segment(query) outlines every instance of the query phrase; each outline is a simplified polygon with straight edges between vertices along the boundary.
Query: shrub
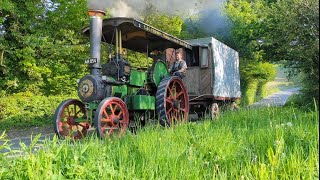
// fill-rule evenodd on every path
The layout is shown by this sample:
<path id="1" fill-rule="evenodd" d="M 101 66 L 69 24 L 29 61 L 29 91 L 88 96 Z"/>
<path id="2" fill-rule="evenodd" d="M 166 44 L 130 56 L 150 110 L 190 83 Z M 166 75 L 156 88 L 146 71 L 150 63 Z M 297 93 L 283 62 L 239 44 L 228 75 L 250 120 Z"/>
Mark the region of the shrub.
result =
<path id="1" fill-rule="evenodd" d="M 1 123 L 0 130 L 6 130 L 14 128 L 26 128 L 34 126 L 41 126 L 45 125 L 52 124 L 52 121 L 55 110 L 61 102 L 67 99 L 75 98 L 71 96 L 36 96 L 29 92 L 23 92 L 25 93 L 20 93 L 6 97 L 1 97 L 0 106 L 0 121 Z"/>
<path id="2" fill-rule="evenodd" d="M 296 94 L 290 97 L 286 104 L 286 106 L 292 106 L 301 109 L 309 111 L 319 110 L 319 102 L 317 98 L 316 100 L 316 97 L 313 98 L 309 95 L 305 93 L 300 93 L 302 94 Z"/>

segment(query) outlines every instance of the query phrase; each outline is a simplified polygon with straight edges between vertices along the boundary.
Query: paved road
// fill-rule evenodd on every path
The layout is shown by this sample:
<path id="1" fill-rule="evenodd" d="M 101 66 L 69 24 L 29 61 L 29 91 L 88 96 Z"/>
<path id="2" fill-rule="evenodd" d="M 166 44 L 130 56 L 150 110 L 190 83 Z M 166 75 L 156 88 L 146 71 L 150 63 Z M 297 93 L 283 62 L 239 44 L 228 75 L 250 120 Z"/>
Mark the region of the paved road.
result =
<path id="1" fill-rule="evenodd" d="M 295 89 L 284 90 L 269 96 L 266 98 L 252 105 L 251 107 L 257 107 L 276 106 L 284 106 L 290 96 L 299 92 L 300 88 L 293 88 Z M 28 146 L 32 143 L 31 142 L 30 138 L 26 138 L 28 137 L 24 138 L 18 138 L 10 140 L 11 148 L 11 150 L 16 150 L 20 149 L 20 147 L 19 143 L 22 142 Z M 36 148 L 41 146 L 41 141 L 50 138 L 48 139 L 52 139 L 54 135 L 55 134 L 50 134 L 46 135 L 43 135 L 39 140 L 39 142 Z M 8 152 L 9 150 L 4 149 L 0 151 L 2 153 Z M 1 141 L 0 141 L 0 146 L 5 142 Z"/>
<path id="2" fill-rule="evenodd" d="M 290 89 L 278 92 L 278 93 L 273 94 L 258 102 L 250 106 L 253 107 L 268 107 L 273 106 L 275 107 L 284 106 L 287 101 L 288 101 L 289 97 L 295 94 L 299 93 L 299 92 L 301 88 L 292 88 L 294 89 Z"/>
<path id="3" fill-rule="evenodd" d="M 12 139 L 7 143 L 11 145 L 10 146 L 11 150 L 6 149 L 2 149 L 0 152 L 3 153 L 5 153 L 14 150 L 20 150 L 20 142 L 24 143 L 25 145 L 29 147 L 32 141 L 30 137 L 25 137 L 23 138 L 18 138 Z M 47 139 L 52 139 L 54 135 L 55 134 L 49 134 L 45 135 L 42 135 L 38 141 L 38 142 L 34 148 L 36 149 L 41 147 L 42 142 Z M 4 141 L 0 141 L 0 147 L 6 142 Z"/>

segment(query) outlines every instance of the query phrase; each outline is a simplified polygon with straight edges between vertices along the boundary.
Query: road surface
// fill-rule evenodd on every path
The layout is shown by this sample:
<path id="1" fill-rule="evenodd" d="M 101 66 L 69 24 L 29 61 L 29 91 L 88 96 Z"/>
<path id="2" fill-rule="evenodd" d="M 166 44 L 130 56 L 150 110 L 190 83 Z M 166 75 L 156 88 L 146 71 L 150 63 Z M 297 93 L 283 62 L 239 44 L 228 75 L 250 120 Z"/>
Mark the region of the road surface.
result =
<path id="1" fill-rule="evenodd" d="M 301 88 L 294 88 L 292 89 L 284 90 L 271 95 L 260 101 L 250 106 L 253 107 L 275 107 L 284 106 L 288 100 L 290 96 L 294 95 L 295 94 L 299 93 L 299 92 Z"/>

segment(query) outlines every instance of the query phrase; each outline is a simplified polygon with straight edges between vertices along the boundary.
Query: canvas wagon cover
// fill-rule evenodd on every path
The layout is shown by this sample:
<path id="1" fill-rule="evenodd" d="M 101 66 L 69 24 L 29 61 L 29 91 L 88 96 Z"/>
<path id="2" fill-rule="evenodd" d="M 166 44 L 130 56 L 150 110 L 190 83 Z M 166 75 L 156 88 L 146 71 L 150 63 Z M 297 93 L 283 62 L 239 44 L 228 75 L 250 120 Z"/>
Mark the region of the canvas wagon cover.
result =
<path id="1" fill-rule="evenodd" d="M 239 61 L 239 53 L 221 42 L 212 37 L 208 38 L 204 38 L 200 39 L 188 40 L 187 42 L 191 43 L 194 46 L 205 46 L 209 47 L 211 55 L 213 62 L 213 68 L 212 66 L 213 72 L 213 96 L 220 98 L 240 98 L 241 96 L 240 82 Z"/>

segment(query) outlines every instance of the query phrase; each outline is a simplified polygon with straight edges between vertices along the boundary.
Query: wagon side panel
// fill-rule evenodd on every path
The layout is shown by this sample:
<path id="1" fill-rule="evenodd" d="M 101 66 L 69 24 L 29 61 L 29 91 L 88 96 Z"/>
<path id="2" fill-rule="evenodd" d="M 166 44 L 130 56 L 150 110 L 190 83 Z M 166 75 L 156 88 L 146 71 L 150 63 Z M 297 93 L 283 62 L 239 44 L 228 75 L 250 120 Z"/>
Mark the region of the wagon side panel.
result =
<path id="1" fill-rule="evenodd" d="M 236 99 L 241 97 L 240 85 L 239 62 L 239 56 L 237 52 L 219 41 L 213 38 L 211 43 L 212 47 L 213 67 L 213 94 L 215 97 L 223 99 L 226 98 Z"/>

